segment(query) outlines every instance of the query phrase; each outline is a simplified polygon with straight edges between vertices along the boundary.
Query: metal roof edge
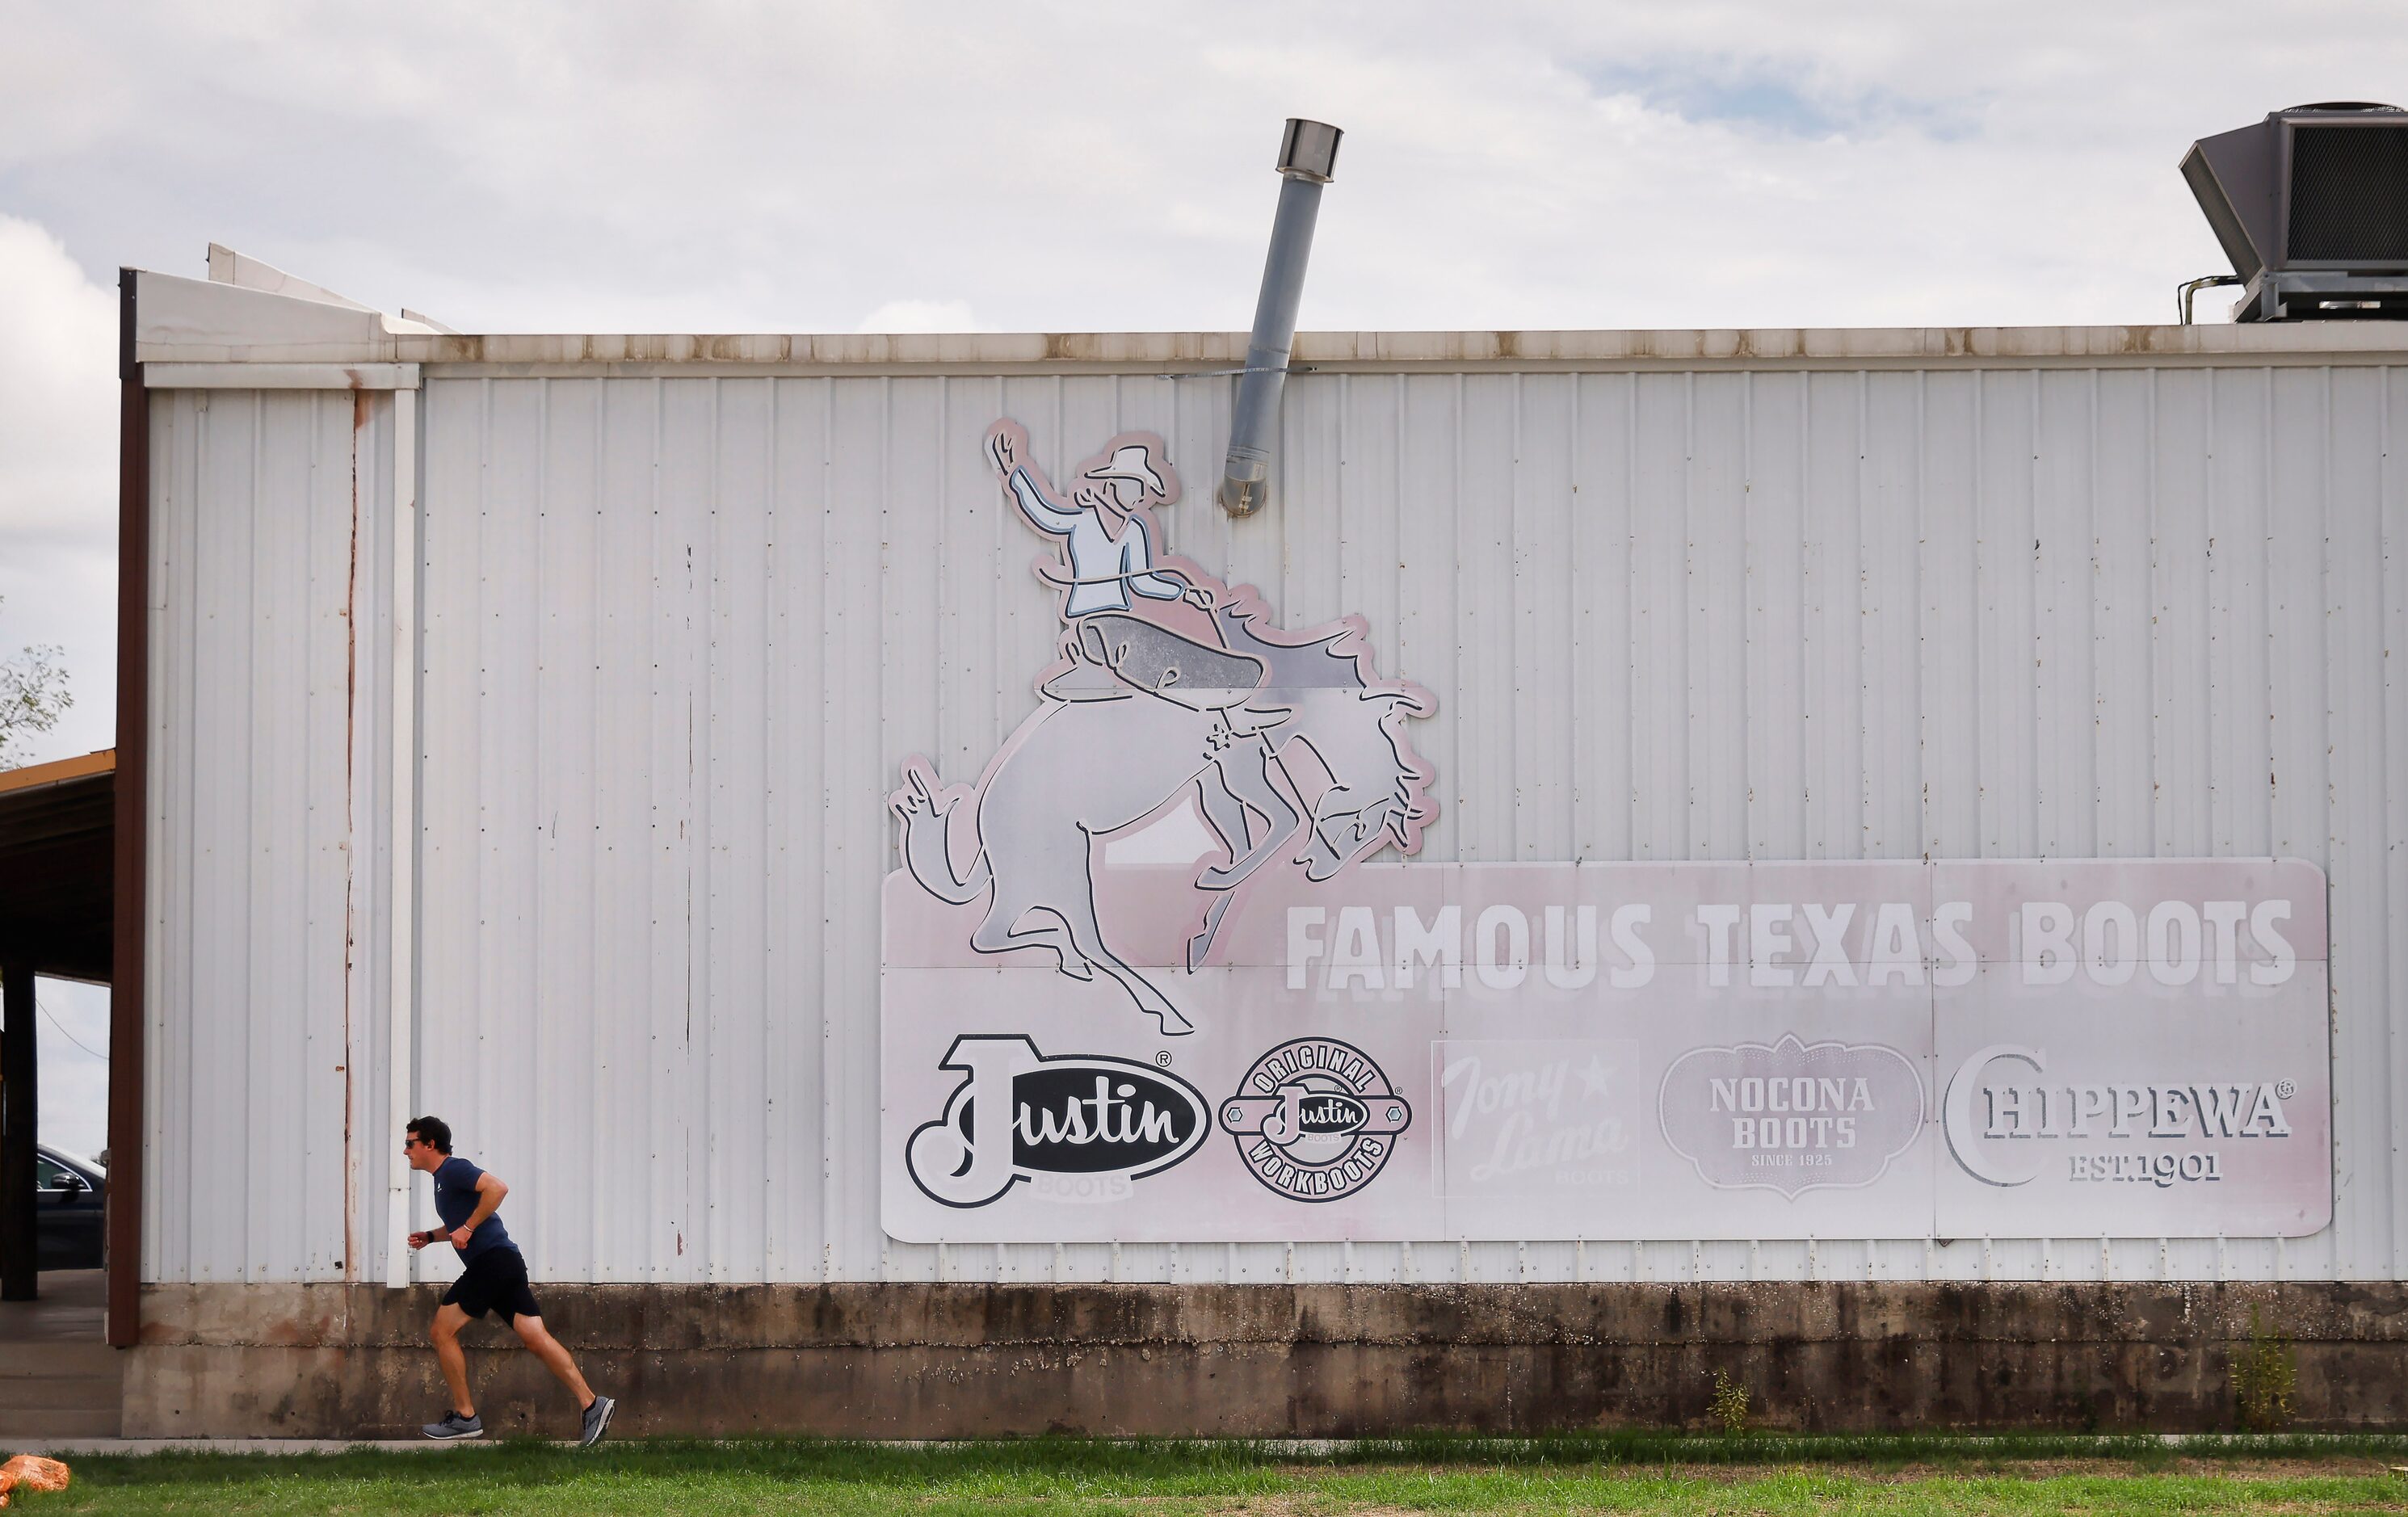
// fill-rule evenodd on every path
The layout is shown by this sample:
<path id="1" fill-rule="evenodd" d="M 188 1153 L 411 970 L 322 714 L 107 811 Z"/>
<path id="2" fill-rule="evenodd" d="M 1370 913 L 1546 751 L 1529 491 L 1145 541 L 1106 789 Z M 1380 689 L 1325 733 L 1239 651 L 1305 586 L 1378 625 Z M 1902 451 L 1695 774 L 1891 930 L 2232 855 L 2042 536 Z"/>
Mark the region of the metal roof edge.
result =
<path id="1" fill-rule="evenodd" d="M 1223 332 L 835 335 L 786 334 L 444 334 L 372 311 L 222 283 L 140 272 L 136 358 L 142 363 L 270 364 L 413 364 L 590 370 L 628 365 L 844 372 L 1032 371 L 1202 374 L 1235 369 L 1243 362 L 1245 333 Z M 2172 359 L 2252 364 L 2385 363 L 2408 357 L 2408 325 L 2370 321 L 2263 324 L 1325 332 L 1297 334 L 1293 360 L 1300 368 L 1406 371 L 1416 368 L 1971 366 L 1985 364 L 2148 364 Z"/>
<path id="2" fill-rule="evenodd" d="M 2372 322 L 2287 325 L 1756 329 L 1303 333 L 1297 337 L 1293 359 L 1300 369 L 1378 371 L 1458 368 L 1975 366 L 1985 364 L 2148 365 L 2172 359 L 2247 364 L 2368 364 L 2408 359 L 2408 327 Z M 1243 333 L 858 335 L 466 335 L 396 339 L 394 357 L 437 367 L 639 372 L 690 366 L 735 371 L 930 373 L 1002 370 L 1189 374 L 1234 372 L 1243 360 Z"/>
<path id="3" fill-rule="evenodd" d="M 118 752 L 112 748 L 57 760 L 0 771 L 0 794 L 35 789 L 93 776 L 114 773 Z"/>
<path id="4" fill-rule="evenodd" d="M 136 270 L 134 356 L 138 363 L 382 363 L 394 361 L 396 342 L 434 337 L 434 330 L 362 307 L 265 290 L 218 279 L 202 280 Z"/>
<path id="5" fill-rule="evenodd" d="M 374 308 L 314 283 L 301 279 L 278 267 L 212 241 L 208 248 L 208 282 L 228 285 L 370 313 Z"/>

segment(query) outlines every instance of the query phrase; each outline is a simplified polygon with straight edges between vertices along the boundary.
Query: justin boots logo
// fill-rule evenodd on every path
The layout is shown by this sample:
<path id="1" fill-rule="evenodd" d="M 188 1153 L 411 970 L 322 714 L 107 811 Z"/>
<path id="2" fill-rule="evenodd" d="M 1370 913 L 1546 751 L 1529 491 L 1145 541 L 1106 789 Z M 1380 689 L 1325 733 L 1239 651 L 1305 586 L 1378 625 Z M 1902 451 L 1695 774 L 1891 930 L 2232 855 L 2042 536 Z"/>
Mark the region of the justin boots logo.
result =
<path id="1" fill-rule="evenodd" d="M 1407 1103 L 1369 1056 L 1348 1044 L 1331 1038 L 1307 1038 L 1283 1044 L 1262 1056 L 1242 1079 L 1239 1094 L 1220 1104 L 1221 1127 L 1231 1135 L 1249 1171 L 1269 1190 L 1297 1201 L 1326 1202 L 1353 1195 L 1369 1183 L 1383 1167 L 1412 1116 Z"/>
<path id="2" fill-rule="evenodd" d="M 1043 1056 L 1025 1035 L 957 1037 L 939 1067 L 964 1074 L 940 1118 L 915 1129 L 906 1148 L 907 1171 L 922 1192 L 949 1208 L 978 1208 L 998 1200 L 1018 1182 L 1061 1176 L 1123 1183 L 1168 1169 L 1192 1155 L 1209 1130 L 1209 1109 L 1199 1090 L 1166 1071 L 1129 1060 L 1096 1055 Z"/>

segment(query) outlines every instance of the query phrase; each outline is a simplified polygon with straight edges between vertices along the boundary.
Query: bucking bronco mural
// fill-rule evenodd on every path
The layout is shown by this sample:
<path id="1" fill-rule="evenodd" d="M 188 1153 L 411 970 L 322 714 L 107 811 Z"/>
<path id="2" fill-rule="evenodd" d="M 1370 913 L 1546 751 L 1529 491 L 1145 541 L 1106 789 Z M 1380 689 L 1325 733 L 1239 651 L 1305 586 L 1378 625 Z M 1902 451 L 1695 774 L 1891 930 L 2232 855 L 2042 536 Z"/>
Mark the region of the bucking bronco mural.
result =
<path id="1" fill-rule="evenodd" d="M 1061 974 L 1082 981 L 1107 975 L 1168 1035 L 1192 1032 L 1172 984 L 1158 984 L 1133 969 L 1106 939 L 1096 913 L 1095 863 L 1098 842 L 1189 801 L 1223 847 L 1196 870 L 1187 967 L 1203 965 L 1233 897 L 1264 869 L 1293 868 L 1317 883 L 1388 844 L 1412 854 L 1432 814 L 1428 772 L 1411 748 L 1404 723 L 1433 710 L 1427 691 L 1379 676 L 1362 619 L 1283 630 L 1251 586 L 1232 589 L 1191 561 L 1166 553 L 1158 511 L 1178 502 L 1182 486 L 1161 437 L 1134 432 L 1111 437 L 1060 487 L 1048 479 L 1021 424 L 1003 419 L 988 430 L 985 451 L 1003 494 L 1027 525 L 1056 545 L 1034 570 L 1059 595 L 1060 654 L 1035 680 L 1040 701 L 973 783 L 942 784 L 924 755 L 908 758 L 889 806 L 899 822 L 901 858 L 918 884 L 948 904 L 985 903 L 970 944 L 982 954 L 1039 947 L 1058 955 Z"/>

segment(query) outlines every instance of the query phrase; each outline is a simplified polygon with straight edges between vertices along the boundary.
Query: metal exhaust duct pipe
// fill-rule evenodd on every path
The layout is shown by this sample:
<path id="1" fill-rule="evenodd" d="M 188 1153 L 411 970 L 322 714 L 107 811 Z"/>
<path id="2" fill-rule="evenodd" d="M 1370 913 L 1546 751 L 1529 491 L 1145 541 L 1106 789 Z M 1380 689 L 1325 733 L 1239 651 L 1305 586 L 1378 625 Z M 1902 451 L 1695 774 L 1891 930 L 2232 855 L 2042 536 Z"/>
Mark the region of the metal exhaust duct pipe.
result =
<path id="1" fill-rule="evenodd" d="M 1277 167 L 1283 179 L 1247 353 L 1233 410 L 1232 431 L 1217 499 L 1233 518 L 1256 513 L 1267 499 L 1270 437 L 1277 422 L 1322 190 L 1332 178 L 1341 130 L 1322 122 L 1290 118 L 1286 122 Z"/>

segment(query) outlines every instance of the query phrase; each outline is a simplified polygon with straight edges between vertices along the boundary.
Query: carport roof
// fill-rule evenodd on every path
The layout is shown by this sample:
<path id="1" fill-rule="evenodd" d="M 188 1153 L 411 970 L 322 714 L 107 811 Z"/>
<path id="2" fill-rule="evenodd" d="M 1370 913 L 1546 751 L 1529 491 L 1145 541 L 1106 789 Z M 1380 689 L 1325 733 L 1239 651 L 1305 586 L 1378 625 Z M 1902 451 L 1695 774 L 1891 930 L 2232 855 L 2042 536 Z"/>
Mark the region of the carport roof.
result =
<path id="1" fill-rule="evenodd" d="M 37 974 L 102 982 L 110 979 L 113 921 L 113 831 L 115 750 L 0 772 L 0 963 L 28 963 Z"/>

